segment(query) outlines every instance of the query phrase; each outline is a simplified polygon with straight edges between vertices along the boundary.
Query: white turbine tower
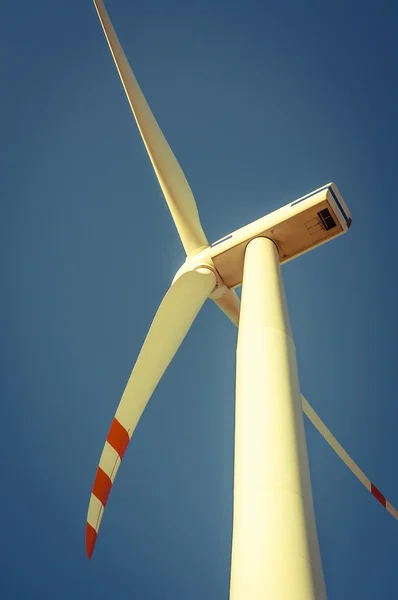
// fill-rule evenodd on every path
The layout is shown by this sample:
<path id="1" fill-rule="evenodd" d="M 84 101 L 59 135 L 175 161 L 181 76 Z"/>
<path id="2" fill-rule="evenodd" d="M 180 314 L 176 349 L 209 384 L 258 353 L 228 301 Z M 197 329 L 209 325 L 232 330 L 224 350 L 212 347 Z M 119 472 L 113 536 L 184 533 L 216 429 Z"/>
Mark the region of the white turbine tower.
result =
<path id="1" fill-rule="evenodd" d="M 335 185 L 329 184 L 209 245 L 202 228 L 193 194 L 137 83 L 115 33 L 102 0 L 93 0 L 135 119 L 187 255 L 157 311 L 115 414 L 100 460 L 93 487 L 87 516 L 86 543 L 87 555 L 91 558 L 107 499 L 125 451 L 148 400 L 178 349 L 205 300 L 210 297 L 239 328 L 237 350 L 233 537 L 230 600 L 318 600 L 326 598 L 326 594 L 316 530 L 305 438 L 301 408 L 343 461 L 385 508 L 397 519 L 398 513 L 346 453 L 300 393 L 295 351 L 280 272 L 281 264 L 347 231 L 351 223 L 350 213 Z M 242 306 L 233 288 L 242 284 Z"/>

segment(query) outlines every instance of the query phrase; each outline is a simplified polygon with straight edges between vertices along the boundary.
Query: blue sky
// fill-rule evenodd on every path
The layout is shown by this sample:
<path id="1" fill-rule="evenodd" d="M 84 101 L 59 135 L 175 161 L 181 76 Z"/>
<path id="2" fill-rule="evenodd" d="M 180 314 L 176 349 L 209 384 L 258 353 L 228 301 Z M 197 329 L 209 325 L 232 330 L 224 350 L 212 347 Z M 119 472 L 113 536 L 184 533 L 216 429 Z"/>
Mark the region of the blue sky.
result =
<path id="1" fill-rule="evenodd" d="M 0 596 L 8 600 L 25 599 L 110 598 L 217 600 L 228 598 L 232 508 L 233 439 L 236 330 L 211 302 L 207 302 L 150 402 L 135 433 L 111 495 L 93 559 L 88 563 L 84 546 L 85 518 L 92 484 L 103 443 L 126 382 L 154 314 L 184 254 L 123 93 L 91 1 L 62 2 L 4 3 L 1 21 L 1 111 L 2 153 L 0 178 L 2 266 L 1 327 L 1 446 L 3 481 L 0 503 L 1 541 Z M 107 8 L 139 82 L 194 191 L 208 239 L 216 239 L 333 179 L 353 213 L 350 233 L 283 267 L 303 393 L 348 452 L 393 504 L 398 505 L 394 339 L 397 334 L 396 206 L 398 73 L 397 5 L 393 2 L 241 2 L 218 0 L 200 2 L 107 0 Z M 329 600 L 396 598 L 398 582 L 396 560 L 398 525 L 353 476 L 314 429 L 305 421 L 318 529 Z"/>

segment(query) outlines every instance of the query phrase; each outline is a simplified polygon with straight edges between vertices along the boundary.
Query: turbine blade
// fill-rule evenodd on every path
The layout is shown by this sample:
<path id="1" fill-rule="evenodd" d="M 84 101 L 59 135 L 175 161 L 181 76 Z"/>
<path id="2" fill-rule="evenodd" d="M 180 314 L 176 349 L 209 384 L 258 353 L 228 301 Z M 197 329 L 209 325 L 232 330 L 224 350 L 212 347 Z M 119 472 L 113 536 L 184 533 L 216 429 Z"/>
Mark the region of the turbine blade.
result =
<path id="1" fill-rule="evenodd" d="M 396 519 L 398 519 L 398 512 L 372 482 L 368 478 L 364 473 L 352 459 L 332 434 L 303 396 L 301 395 L 303 411 L 318 431 L 324 438 L 344 463 L 366 488 L 391 515 Z"/>
<path id="2" fill-rule="evenodd" d="M 216 304 L 233 323 L 238 326 L 239 322 L 240 306 L 240 302 L 239 298 L 236 293 L 234 289 L 229 289 L 221 298 L 213 300 Z"/>
<path id="3" fill-rule="evenodd" d="M 178 349 L 204 302 L 215 286 L 216 278 L 209 270 L 187 272 L 174 282 L 166 294 L 155 316 L 134 367 L 120 402 L 108 434 L 100 460 L 93 486 L 88 511 L 86 529 L 86 549 L 88 557 L 92 556 L 100 524 L 111 488 L 122 459 L 137 424 L 148 401 L 162 376 Z"/>
<path id="4" fill-rule="evenodd" d="M 201 247 L 207 247 L 209 244 L 201 226 L 198 211 L 194 197 L 182 170 L 155 119 L 137 82 L 118 39 L 102 0 L 93 0 L 104 32 L 117 69 L 139 130 L 179 234 L 186 253 L 191 253 Z"/>
<path id="5" fill-rule="evenodd" d="M 398 510 L 391 504 L 374 484 L 370 480 L 349 455 L 322 421 L 303 395 L 301 395 L 302 405 L 303 412 L 344 463 L 364 486 L 393 517 L 398 520 Z M 215 301 L 220 307 L 231 319 L 238 326 L 239 316 L 239 304 L 238 307 L 238 312 L 236 313 L 235 305 L 230 315 L 223 306 L 220 306 L 220 301 Z M 225 296 L 220 299 L 222 302 Z"/>

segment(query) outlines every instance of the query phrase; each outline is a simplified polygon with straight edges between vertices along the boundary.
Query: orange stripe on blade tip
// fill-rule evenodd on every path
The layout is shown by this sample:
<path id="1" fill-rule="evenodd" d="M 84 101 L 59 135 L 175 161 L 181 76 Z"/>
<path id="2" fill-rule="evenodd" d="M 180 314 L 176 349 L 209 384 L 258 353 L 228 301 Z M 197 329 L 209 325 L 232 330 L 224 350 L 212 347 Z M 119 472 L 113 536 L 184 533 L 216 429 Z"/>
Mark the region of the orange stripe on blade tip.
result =
<path id="1" fill-rule="evenodd" d="M 86 525 L 86 552 L 89 559 L 91 559 L 94 549 L 97 537 L 97 533 L 95 529 L 87 522 Z"/>
<path id="2" fill-rule="evenodd" d="M 386 507 L 386 499 L 383 495 L 378 489 L 378 488 L 371 483 L 371 492 L 374 497 L 385 507 Z"/>
<path id="3" fill-rule="evenodd" d="M 122 459 L 127 447 L 130 440 L 128 432 L 126 430 L 116 418 L 114 418 L 107 438 L 107 442 L 113 447 Z"/>
<path id="4" fill-rule="evenodd" d="M 108 475 L 99 467 L 98 467 L 94 483 L 92 492 L 98 499 L 103 505 L 105 508 L 107 501 L 112 485 L 112 482 Z"/>

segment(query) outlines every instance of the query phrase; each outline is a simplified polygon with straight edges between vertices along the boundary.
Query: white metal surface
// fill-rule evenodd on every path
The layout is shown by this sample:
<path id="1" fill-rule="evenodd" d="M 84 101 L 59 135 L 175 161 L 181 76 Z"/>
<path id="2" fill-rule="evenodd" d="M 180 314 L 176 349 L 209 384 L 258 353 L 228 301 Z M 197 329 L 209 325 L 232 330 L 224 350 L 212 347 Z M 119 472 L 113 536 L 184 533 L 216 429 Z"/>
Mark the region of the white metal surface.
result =
<path id="1" fill-rule="evenodd" d="M 264 238 L 258 238 L 250 242 L 246 251 L 237 352 L 233 538 L 230 599 L 235 600 L 323 600 L 326 596 L 315 523 L 294 345 L 291 334 L 280 271 L 279 257 L 274 242 Z"/>

